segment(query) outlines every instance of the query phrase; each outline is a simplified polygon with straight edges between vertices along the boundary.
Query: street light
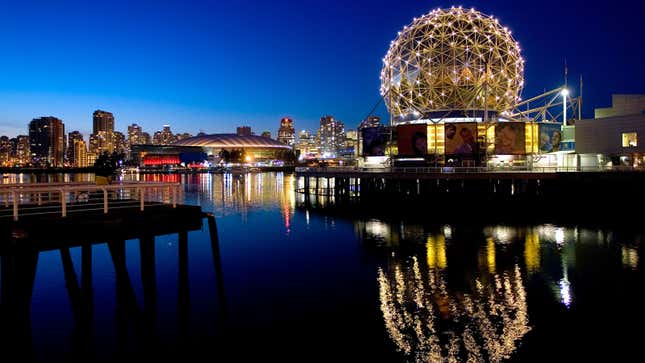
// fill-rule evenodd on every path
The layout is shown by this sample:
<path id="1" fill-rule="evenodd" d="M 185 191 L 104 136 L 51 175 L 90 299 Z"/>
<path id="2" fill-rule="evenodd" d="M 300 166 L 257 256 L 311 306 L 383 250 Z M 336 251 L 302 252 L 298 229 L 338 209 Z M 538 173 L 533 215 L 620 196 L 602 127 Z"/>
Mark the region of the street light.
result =
<path id="1" fill-rule="evenodd" d="M 567 107 L 566 100 L 567 102 L 567 97 L 569 94 L 569 90 L 565 88 L 563 88 L 561 92 L 560 92 L 563 98 L 563 125 L 566 126 L 567 124 Z"/>

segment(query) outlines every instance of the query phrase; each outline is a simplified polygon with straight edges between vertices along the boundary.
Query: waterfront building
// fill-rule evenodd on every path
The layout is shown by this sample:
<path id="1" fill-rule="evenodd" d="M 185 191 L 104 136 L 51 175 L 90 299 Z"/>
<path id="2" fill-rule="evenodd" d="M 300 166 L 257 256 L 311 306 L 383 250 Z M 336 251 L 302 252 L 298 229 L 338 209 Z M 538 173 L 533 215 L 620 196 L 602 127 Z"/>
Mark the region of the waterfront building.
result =
<path id="1" fill-rule="evenodd" d="M 321 117 L 318 135 L 320 139 L 320 146 L 321 156 L 324 158 L 334 158 L 338 156 L 340 150 L 344 148 L 345 138 L 345 132 L 344 125 L 341 121 L 336 119 L 330 115 Z"/>
<path id="2" fill-rule="evenodd" d="M 580 167 L 616 165 L 641 167 L 645 167 L 645 95 L 612 95 L 612 107 L 595 109 L 595 119 L 589 119 L 577 120 L 575 126 L 575 145 Z"/>
<path id="3" fill-rule="evenodd" d="M 452 8 L 437 9 L 414 20 L 399 33 L 384 58 L 381 74 L 381 94 L 389 111 L 394 145 L 388 146 L 395 161 L 443 164 L 470 166 L 483 164 L 500 155 L 500 160 L 527 162 L 527 155 L 537 151 L 537 125 L 528 125 L 524 122 L 510 122 L 519 118 L 509 117 L 520 100 L 520 93 L 524 85 L 524 65 L 519 46 L 507 28 L 494 18 L 473 9 Z M 363 127 L 371 140 L 376 126 L 366 127 L 377 120 L 368 120 Z M 374 155 L 372 144 L 363 148 L 363 156 L 368 157 Z M 380 152 L 383 146 L 373 146 Z M 553 134 L 556 128 L 547 128 Z"/>
<path id="4" fill-rule="evenodd" d="M 131 154 L 132 156 L 131 161 L 140 167 L 144 167 L 161 168 L 165 166 L 178 166 L 183 163 L 185 166 L 197 164 L 203 164 L 207 159 L 206 155 L 202 147 L 188 146 L 167 145 L 145 144 L 132 145 Z"/>
<path id="5" fill-rule="evenodd" d="M 612 106 L 607 108 L 595 108 L 595 119 L 623 116 L 641 114 L 645 113 L 645 95 L 635 94 L 612 94 Z"/>
<path id="6" fill-rule="evenodd" d="M 295 142 L 295 131 L 293 119 L 287 117 L 283 117 L 280 122 L 280 126 L 278 132 L 278 141 L 282 143 L 290 146 L 294 146 Z"/>
<path id="7" fill-rule="evenodd" d="M 30 150 L 33 162 L 38 165 L 43 166 L 62 167 L 64 160 L 64 146 L 65 134 L 63 120 L 50 116 L 48 117 L 43 117 L 32 120 L 29 125 L 29 134 Z"/>
<path id="8" fill-rule="evenodd" d="M 212 134 L 208 135 L 198 136 L 179 141 L 173 144 L 173 146 L 194 146 L 201 147 L 207 156 L 209 161 L 217 163 L 221 161 L 221 157 L 222 151 L 229 153 L 236 151 L 242 154 L 242 162 L 257 163 L 267 163 L 277 161 L 289 161 L 293 156 L 292 147 L 272 139 L 254 135 L 248 136 L 241 136 L 234 134 Z"/>

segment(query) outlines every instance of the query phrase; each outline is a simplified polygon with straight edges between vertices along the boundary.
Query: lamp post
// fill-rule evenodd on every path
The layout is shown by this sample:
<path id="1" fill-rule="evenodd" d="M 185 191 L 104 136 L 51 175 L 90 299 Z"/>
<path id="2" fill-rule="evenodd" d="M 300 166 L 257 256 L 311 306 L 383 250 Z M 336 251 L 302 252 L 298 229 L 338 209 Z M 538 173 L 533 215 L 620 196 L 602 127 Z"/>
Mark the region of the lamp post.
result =
<path id="1" fill-rule="evenodd" d="M 566 126 L 567 124 L 567 106 L 566 101 L 567 103 L 567 97 L 569 94 L 569 93 L 568 89 L 564 88 L 563 88 L 561 92 L 561 94 L 563 98 L 563 125 Z"/>

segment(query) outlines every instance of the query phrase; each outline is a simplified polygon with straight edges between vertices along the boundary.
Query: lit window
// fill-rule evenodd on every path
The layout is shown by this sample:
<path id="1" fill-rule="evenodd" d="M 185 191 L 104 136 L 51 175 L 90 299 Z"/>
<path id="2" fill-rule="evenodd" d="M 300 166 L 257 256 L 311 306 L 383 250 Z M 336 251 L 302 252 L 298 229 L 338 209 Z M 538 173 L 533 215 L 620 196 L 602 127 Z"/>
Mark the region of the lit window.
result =
<path id="1" fill-rule="evenodd" d="M 623 133 L 622 136 L 622 146 L 625 147 L 636 147 L 637 145 L 637 133 L 635 132 L 631 132 L 629 133 Z"/>

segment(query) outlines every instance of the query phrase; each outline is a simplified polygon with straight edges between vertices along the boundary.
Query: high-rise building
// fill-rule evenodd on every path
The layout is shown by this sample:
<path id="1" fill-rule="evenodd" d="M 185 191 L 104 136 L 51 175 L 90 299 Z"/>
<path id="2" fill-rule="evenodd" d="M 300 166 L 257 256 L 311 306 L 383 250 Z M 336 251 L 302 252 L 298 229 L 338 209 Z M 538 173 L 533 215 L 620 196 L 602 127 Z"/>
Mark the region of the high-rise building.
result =
<path id="1" fill-rule="evenodd" d="M 280 123 L 280 127 L 278 131 L 278 141 L 287 145 L 294 146 L 295 142 L 295 131 L 292 119 L 287 117 L 282 118 Z"/>
<path id="2" fill-rule="evenodd" d="M 359 126 L 359 129 L 369 128 L 373 127 L 377 127 L 381 126 L 380 119 L 380 117 L 376 116 L 369 116 L 361 122 Z"/>
<path id="3" fill-rule="evenodd" d="M 110 153 L 114 151 L 115 147 L 114 140 L 114 125 L 115 123 L 113 114 L 109 112 L 100 110 L 96 110 L 93 114 L 93 135 L 95 136 L 96 146 L 97 147 L 96 152 L 100 153 L 106 151 Z"/>
<path id="4" fill-rule="evenodd" d="M 251 127 L 249 126 L 238 126 L 236 132 L 238 136 L 251 136 L 252 134 Z"/>
<path id="5" fill-rule="evenodd" d="M 29 127 L 29 132 L 30 150 L 34 163 L 44 166 L 63 167 L 65 138 L 64 125 L 61 119 L 49 116 L 31 120 Z"/>
<path id="6" fill-rule="evenodd" d="M 143 132 L 141 127 L 135 123 L 131 124 L 133 125 L 128 126 L 127 131 L 126 145 L 125 148 L 126 159 L 130 160 L 131 156 L 130 152 L 132 145 L 143 144 Z"/>
<path id="7" fill-rule="evenodd" d="M 87 152 L 86 157 L 86 166 L 93 166 L 97 158 L 98 158 L 98 154 L 93 152 Z"/>
<path id="8" fill-rule="evenodd" d="M 85 167 L 90 166 L 88 162 L 87 154 L 87 148 L 85 143 L 83 139 L 75 140 L 71 147 L 73 151 L 73 158 L 74 162 L 72 165 L 76 167 Z"/>
<path id="9" fill-rule="evenodd" d="M 127 144 L 130 146 L 133 145 L 138 144 L 142 144 L 143 132 L 141 126 L 140 126 L 135 123 L 131 124 L 133 125 L 128 126 Z"/>
<path id="10" fill-rule="evenodd" d="M 69 133 L 68 132 L 66 156 L 69 165 L 75 165 L 74 153 L 76 152 L 74 150 L 75 146 L 75 141 L 81 140 L 82 142 L 83 138 L 83 135 L 78 131 L 73 131 Z"/>
<path id="11" fill-rule="evenodd" d="M 151 144 L 152 142 L 152 140 L 150 134 L 146 132 L 142 132 L 141 136 L 141 140 L 140 144 Z"/>
<path id="12" fill-rule="evenodd" d="M 299 159 L 310 159 L 319 157 L 320 149 L 319 144 L 317 141 L 317 136 L 311 134 L 308 130 L 303 130 L 299 132 L 298 142 L 295 145 L 296 154 L 299 155 Z"/>
<path id="13" fill-rule="evenodd" d="M 171 130 L 169 125 L 164 125 L 163 130 L 155 132 L 153 138 L 153 144 L 160 145 L 168 145 L 176 141 L 174 135 Z"/>
<path id="14" fill-rule="evenodd" d="M 115 151 L 120 154 L 124 154 L 126 151 L 126 143 L 125 136 L 122 132 L 116 131 L 115 131 L 113 135 L 114 135 L 114 151 Z"/>
<path id="15" fill-rule="evenodd" d="M 189 133 L 185 133 L 187 132 L 179 134 L 179 133 L 175 135 L 175 140 L 177 141 L 185 139 L 192 137 L 193 136 Z"/>
<path id="16" fill-rule="evenodd" d="M 318 133 L 320 140 L 320 148 L 323 157 L 330 157 L 332 158 L 337 156 L 339 151 L 344 147 L 345 139 L 345 134 L 344 125 L 340 120 L 336 120 L 333 116 L 321 116 L 319 133 Z"/>
<path id="17" fill-rule="evenodd" d="M 13 149 L 12 145 L 11 140 L 9 137 L 5 136 L 1 136 L 0 139 L 0 165 L 4 166 L 8 166 L 11 164 L 12 158 L 12 149 Z"/>
<path id="18" fill-rule="evenodd" d="M 261 133 L 261 137 L 270 138 L 271 138 L 271 134 L 270 131 L 264 131 Z"/>
<path id="19" fill-rule="evenodd" d="M 96 134 L 101 131 L 107 131 L 114 132 L 114 117 L 112 113 L 100 110 L 96 110 L 93 114 L 93 133 Z"/>
<path id="20" fill-rule="evenodd" d="M 22 165 L 30 163 L 31 159 L 29 137 L 26 135 L 18 135 L 17 137 L 16 150 L 16 154 L 15 152 L 17 162 Z"/>

